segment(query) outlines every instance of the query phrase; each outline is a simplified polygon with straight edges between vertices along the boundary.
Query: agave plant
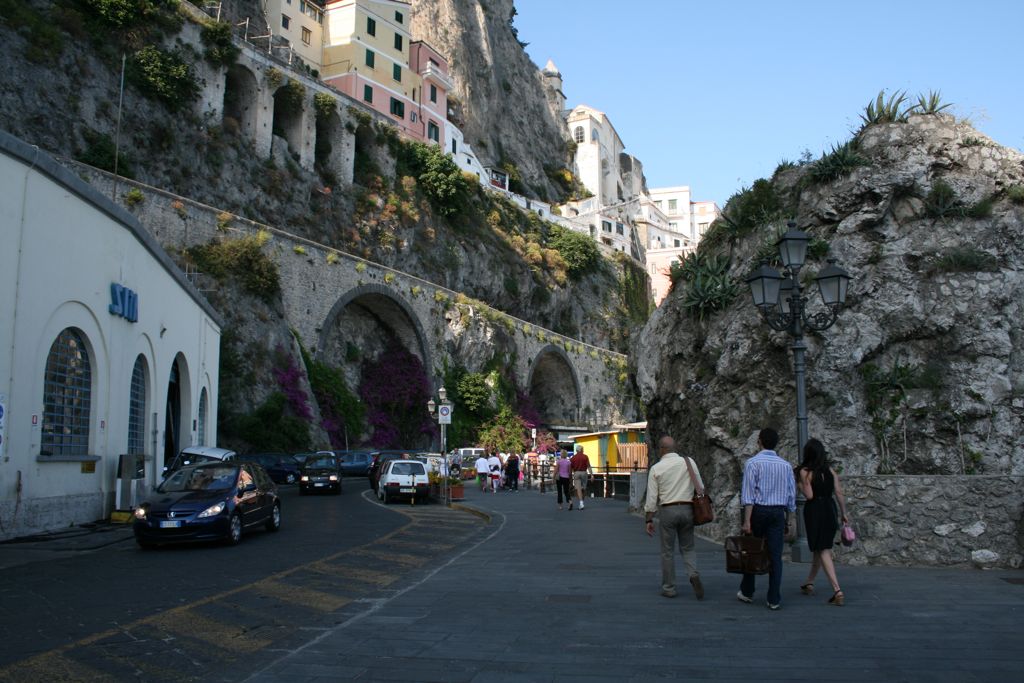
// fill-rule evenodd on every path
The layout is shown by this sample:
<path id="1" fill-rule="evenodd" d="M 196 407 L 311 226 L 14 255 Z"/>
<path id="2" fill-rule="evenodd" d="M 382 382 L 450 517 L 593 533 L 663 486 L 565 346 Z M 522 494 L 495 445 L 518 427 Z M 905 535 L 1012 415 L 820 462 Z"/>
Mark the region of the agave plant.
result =
<path id="1" fill-rule="evenodd" d="M 929 91 L 928 95 L 919 94 L 917 104 L 910 109 L 908 113 L 933 114 L 937 114 L 946 109 L 952 106 L 952 103 L 942 103 L 941 91 Z"/>
<path id="2" fill-rule="evenodd" d="M 833 181 L 850 174 L 856 167 L 870 164 L 868 160 L 860 154 L 856 138 L 840 145 L 833 145 L 831 151 L 812 164 L 808 173 L 809 180 L 815 183 L 823 183 Z"/>
<path id="3" fill-rule="evenodd" d="M 875 100 L 868 103 L 861 117 L 864 122 L 865 126 L 874 124 L 900 122 L 906 122 L 910 112 L 910 108 L 903 108 L 907 100 L 905 91 L 894 92 L 887 100 L 885 96 L 885 89 L 878 93 Z"/>
<path id="4" fill-rule="evenodd" d="M 683 298 L 683 306 L 691 315 L 701 321 L 705 320 L 710 314 L 725 308 L 732 302 L 739 290 L 738 284 L 725 272 L 719 274 L 703 273 L 698 274 L 694 280 L 689 283 Z"/>
<path id="5" fill-rule="evenodd" d="M 926 214 L 933 218 L 942 218 L 962 214 L 963 204 L 957 196 L 953 188 L 942 179 L 938 179 L 933 182 L 932 187 L 924 201 Z"/>

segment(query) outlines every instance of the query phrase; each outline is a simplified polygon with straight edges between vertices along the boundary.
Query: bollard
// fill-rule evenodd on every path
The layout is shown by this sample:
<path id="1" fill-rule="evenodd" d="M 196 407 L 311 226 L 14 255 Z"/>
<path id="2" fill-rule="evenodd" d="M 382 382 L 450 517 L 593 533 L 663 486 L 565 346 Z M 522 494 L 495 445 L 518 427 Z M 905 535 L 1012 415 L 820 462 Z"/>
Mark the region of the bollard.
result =
<path id="1" fill-rule="evenodd" d="M 546 468 L 541 468 L 540 473 L 541 473 L 540 484 L 540 493 L 545 493 L 546 489 L 546 482 L 545 480 Z"/>

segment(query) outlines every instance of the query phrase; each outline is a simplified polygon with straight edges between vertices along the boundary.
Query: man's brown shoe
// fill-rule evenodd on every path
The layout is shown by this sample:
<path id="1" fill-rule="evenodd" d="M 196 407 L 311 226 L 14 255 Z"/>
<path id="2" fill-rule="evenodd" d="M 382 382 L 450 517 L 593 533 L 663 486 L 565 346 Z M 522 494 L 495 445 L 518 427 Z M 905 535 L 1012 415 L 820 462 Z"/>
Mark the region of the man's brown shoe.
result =
<path id="1" fill-rule="evenodd" d="M 689 581 L 693 587 L 695 595 L 698 600 L 702 600 L 704 597 L 704 588 L 701 581 L 699 575 L 695 575 L 690 577 Z"/>

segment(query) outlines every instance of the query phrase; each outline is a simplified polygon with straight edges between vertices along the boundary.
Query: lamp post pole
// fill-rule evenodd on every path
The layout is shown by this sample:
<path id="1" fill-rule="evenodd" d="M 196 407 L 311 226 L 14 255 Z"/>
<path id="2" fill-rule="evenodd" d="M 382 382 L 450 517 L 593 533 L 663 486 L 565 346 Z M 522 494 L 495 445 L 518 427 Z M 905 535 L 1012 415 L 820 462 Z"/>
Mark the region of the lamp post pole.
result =
<path id="1" fill-rule="evenodd" d="M 436 419 L 439 423 L 441 434 L 440 448 L 442 457 L 440 470 L 441 480 L 440 490 L 443 503 L 447 506 L 451 506 L 451 488 L 449 483 L 450 469 L 446 447 L 446 426 L 451 423 L 452 404 L 447 398 L 447 392 L 443 384 L 438 390 L 439 402 L 435 403 L 432 397 L 428 400 L 427 407 L 432 419 Z"/>
<path id="2" fill-rule="evenodd" d="M 787 332 L 792 338 L 796 392 L 796 425 L 799 462 L 808 439 L 808 420 L 806 400 L 806 344 L 804 340 L 804 330 L 823 331 L 834 324 L 845 301 L 850 276 L 835 264 L 835 259 L 828 259 L 828 265 L 815 277 L 825 309 L 812 314 L 807 311 L 807 300 L 802 291 L 800 271 L 804 264 L 810 235 L 795 229 L 795 223 L 789 222 L 787 231 L 778 241 L 780 259 L 784 269 L 782 276 L 765 261 L 746 280 L 750 287 L 753 301 L 767 324 L 774 330 Z M 802 512 L 805 499 L 798 489 L 797 494 L 797 537 L 792 550 L 792 560 L 796 562 L 810 561 Z"/>

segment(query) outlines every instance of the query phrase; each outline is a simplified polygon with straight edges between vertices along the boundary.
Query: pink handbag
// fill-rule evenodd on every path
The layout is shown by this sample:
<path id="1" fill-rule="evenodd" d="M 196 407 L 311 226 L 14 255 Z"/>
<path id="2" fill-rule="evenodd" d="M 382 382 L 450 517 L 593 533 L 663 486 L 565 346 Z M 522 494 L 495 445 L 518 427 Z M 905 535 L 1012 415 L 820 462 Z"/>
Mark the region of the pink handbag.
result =
<path id="1" fill-rule="evenodd" d="M 856 535 L 854 529 L 848 523 L 844 523 L 841 528 L 841 540 L 842 546 L 851 547 L 856 539 Z"/>

